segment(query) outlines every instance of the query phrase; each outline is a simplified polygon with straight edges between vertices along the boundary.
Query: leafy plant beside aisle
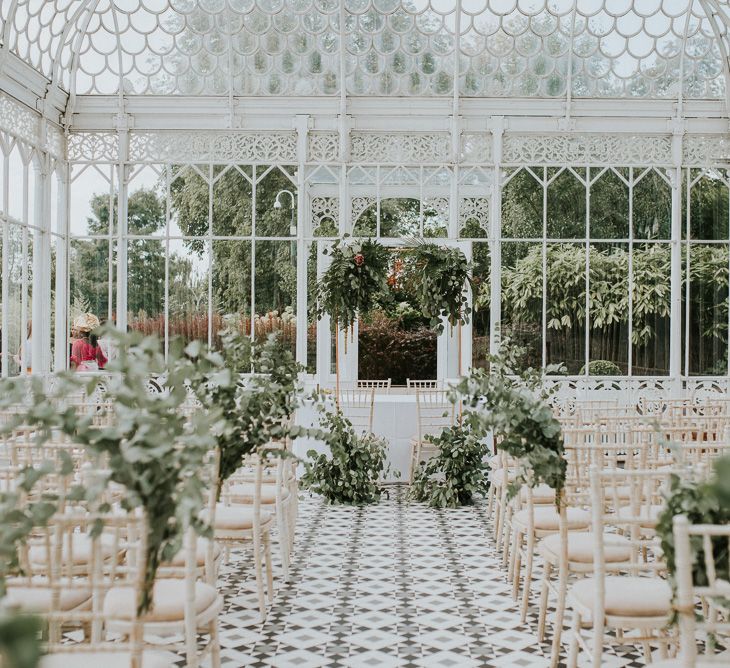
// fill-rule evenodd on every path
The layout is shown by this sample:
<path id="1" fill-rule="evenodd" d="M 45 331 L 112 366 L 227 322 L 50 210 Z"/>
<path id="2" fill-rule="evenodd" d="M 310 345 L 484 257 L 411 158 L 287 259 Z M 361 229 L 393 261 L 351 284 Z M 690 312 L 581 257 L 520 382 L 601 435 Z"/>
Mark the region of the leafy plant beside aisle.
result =
<path id="1" fill-rule="evenodd" d="M 313 449 L 308 451 L 307 455 L 309 459 L 301 483 L 303 487 L 323 496 L 329 503 L 336 504 L 361 505 L 377 503 L 380 499 L 383 492 L 381 481 L 386 472 L 387 441 L 372 434 L 358 434 L 350 422 L 340 410 L 333 412 L 323 411 L 320 423 L 323 441 L 329 449 L 329 453 L 319 453 Z"/>
<path id="2" fill-rule="evenodd" d="M 437 453 L 428 459 L 416 470 L 410 492 L 414 500 L 427 503 L 430 507 L 451 508 L 473 504 L 479 496 L 485 496 L 489 485 L 488 478 L 489 466 L 486 458 L 487 448 L 481 431 L 475 431 L 471 425 L 471 420 L 467 419 L 461 423 L 445 429 L 439 435 L 426 435 L 425 440 L 437 446 Z"/>
<path id="3" fill-rule="evenodd" d="M 542 482 L 555 490 L 557 500 L 564 485 L 567 467 L 560 424 L 555 417 L 541 386 L 542 373 L 531 368 L 519 374 L 515 371 L 521 350 L 504 340 L 497 355 L 489 356 L 490 370 L 475 369 L 455 387 L 455 391 L 469 408 L 464 415 L 474 432 L 485 437 L 491 433 L 498 442 L 498 447 L 517 459 L 521 464 L 509 486 L 509 496 L 514 496 L 522 485 L 536 486 Z M 561 367 L 548 366 L 543 374 L 561 373 Z"/>

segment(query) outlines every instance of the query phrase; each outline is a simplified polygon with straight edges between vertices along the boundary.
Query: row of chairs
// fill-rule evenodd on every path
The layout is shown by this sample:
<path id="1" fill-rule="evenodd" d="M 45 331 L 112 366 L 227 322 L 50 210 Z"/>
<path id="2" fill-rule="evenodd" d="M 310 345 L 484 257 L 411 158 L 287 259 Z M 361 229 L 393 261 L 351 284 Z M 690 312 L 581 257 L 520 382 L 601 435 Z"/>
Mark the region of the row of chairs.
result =
<path id="1" fill-rule="evenodd" d="M 258 613 L 263 621 L 274 593 L 271 547 L 271 530 L 277 529 L 283 575 L 285 580 L 295 536 L 298 495 L 294 459 L 289 456 L 290 442 L 270 443 L 265 457 L 254 452 L 217 495 L 218 452 L 211 452 L 202 474 L 209 494 L 202 518 L 213 527 L 213 540 L 198 538 L 191 529 L 185 534 L 184 549 L 161 566 L 154 587 L 154 608 L 142 617 L 137 614 L 144 576 L 144 555 L 148 528 L 143 513 L 123 510 L 124 487 L 108 482 L 102 497 L 91 502 L 80 501 L 71 493 L 75 484 L 108 480 L 108 470 L 103 459 L 93 456 L 67 438 L 56 434 L 40 446 L 34 429 L 18 428 L 0 440 L 0 491 L 17 492 L 23 471 L 50 462 L 54 472 L 40 479 L 30 492 L 24 492 L 24 505 L 51 495 L 58 498 L 58 509 L 48 522 L 35 527 L 18 555 L 19 569 L 8 581 L 4 607 L 42 615 L 46 623 L 49 654 L 44 660 L 43 668 L 66 666 L 71 661 L 78 666 L 139 666 L 143 655 L 145 668 L 171 665 L 180 659 L 170 653 L 185 654 L 187 666 L 196 667 L 209 656 L 212 667 L 221 665 L 217 621 L 224 602 L 217 586 L 219 566 L 234 548 L 251 552 L 257 591 Z M 113 407 L 85 402 L 83 410 L 90 410 L 100 425 L 114 418 Z"/>
<path id="2" fill-rule="evenodd" d="M 579 648 L 593 657 L 593 665 L 600 666 L 604 645 L 609 642 L 642 644 L 647 661 L 651 661 L 651 647 L 658 645 L 661 657 L 666 657 L 668 645 L 674 641 L 662 631 L 672 611 L 670 587 L 660 576 L 666 571 L 654 529 L 663 504 L 663 492 L 672 471 L 701 476 L 711 460 L 730 451 L 726 437 L 728 417 L 701 415 L 695 412 L 685 415 L 683 424 L 673 415 L 663 423 L 648 423 L 629 416 L 613 416 L 589 426 L 572 423 L 564 427 L 567 467 L 566 483 L 558 499 L 551 488 L 525 486 L 514 499 L 508 499 L 507 490 L 521 464 L 500 451 L 493 460 L 488 508 L 493 514 L 493 531 L 517 600 L 522 588 L 521 613 L 524 621 L 530 601 L 533 566 L 538 558 L 542 563 L 542 582 L 539 599 L 538 637 L 544 641 L 549 595 L 555 600 L 551 664 L 556 667 L 561 647 L 563 621 L 566 607 L 573 609 L 573 629 L 567 665 L 575 667 Z M 623 632 L 632 629 L 630 637 Z"/>

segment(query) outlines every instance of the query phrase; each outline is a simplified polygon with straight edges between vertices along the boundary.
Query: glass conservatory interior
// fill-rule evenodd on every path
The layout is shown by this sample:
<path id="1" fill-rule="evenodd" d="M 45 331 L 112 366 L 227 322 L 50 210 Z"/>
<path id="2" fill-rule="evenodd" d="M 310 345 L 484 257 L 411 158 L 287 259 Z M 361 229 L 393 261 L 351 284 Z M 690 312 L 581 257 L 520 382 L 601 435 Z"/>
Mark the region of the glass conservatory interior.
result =
<path id="1" fill-rule="evenodd" d="M 177 337 L 222 349 L 220 330 L 228 322 L 256 342 L 276 331 L 302 367 L 307 387 L 338 388 L 386 379 L 391 390 L 376 424 L 402 450 L 390 460 L 402 476 L 409 476 L 409 442 L 416 428 L 412 381 L 433 381 L 433 388 L 488 366 L 505 339 L 521 348 L 516 370 L 547 370 L 542 385 L 554 388 L 553 407 L 571 413 L 579 401 L 611 400 L 659 413 L 670 399 L 724 398 L 729 389 L 730 177 L 730 2 L 718 0 L 0 0 L 0 304 L 0 366 L 2 378 L 48 375 L 71 368 L 76 320 L 88 313 L 118 329 L 156 335 L 166 356 Z M 252 637 L 229 645 L 231 665 L 328 665 L 407 665 L 545 665 L 550 652 L 529 622 L 501 645 L 499 638 L 522 622 L 477 621 L 483 637 L 494 637 L 487 656 L 449 627 L 407 632 L 415 614 L 405 598 L 393 605 L 392 639 L 370 645 L 339 637 L 345 655 L 313 656 L 331 621 L 309 629 L 311 641 L 273 629 L 263 650 Z M 449 545 L 484 531 L 478 512 L 438 521 L 403 503 L 403 485 L 369 516 L 335 515 L 342 533 L 304 534 L 314 557 L 326 561 L 329 548 L 347 552 L 349 574 L 378 591 L 378 531 L 399 545 L 393 572 L 424 567 L 423 586 L 439 587 L 436 570 L 461 573 L 449 590 L 464 605 L 477 606 L 471 562 Z M 334 242 L 374 238 L 390 252 L 389 293 L 345 332 L 317 309 L 318 283 L 329 267 Z M 461 251 L 471 265 L 468 321 L 435 329 L 408 292 L 398 290 L 398 250 L 425 241 Z M 491 564 L 490 588 L 509 599 L 495 545 L 476 541 L 470 554 Z M 301 581 L 307 568 L 292 561 L 293 598 L 311 596 L 311 609 L 319 604 Z M 433 529 L 439 554 L 430 567 L 414 547 Z M 309 502 L 302 509 L 306 527 L 317 524 L 322 508 Z M 429 634 L 442 659 L 428 658 L 423 639 Z M 325 574 L 317 574 L 318 593 L 334 591 Z M 235 559 L 225 572 L 231 587 L 240 573 Z M 346 612 L 319 612 L 344 625 Z"/>

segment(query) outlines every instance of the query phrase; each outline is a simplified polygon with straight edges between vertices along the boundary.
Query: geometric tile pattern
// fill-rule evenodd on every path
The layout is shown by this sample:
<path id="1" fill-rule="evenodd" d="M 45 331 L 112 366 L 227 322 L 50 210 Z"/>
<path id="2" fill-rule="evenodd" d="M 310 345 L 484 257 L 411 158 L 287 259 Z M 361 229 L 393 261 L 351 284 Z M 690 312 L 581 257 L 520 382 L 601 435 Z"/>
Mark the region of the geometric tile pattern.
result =
<path id="1" fill-rule="evenodd" d="M 389 496 L 376 505 L 359 508 L 327 505 L 320 498 L 302 497 L 296 545 L 288 583 L 282 582 L 280 570 L 275 562 L 276 596 L 264 624 L 259 624 L 254 580 L 248 554 L 233 551 L 230 562 L 222 567 L 221 584 L 226 604 L 220 619 L 223 667 L 246 666 L 288 668 L 348 667 L 353 668 L 468 668 L 472 666 L 533 668 L 548 666 L 550 637 L 542 646 L 536 639 L 537 606 L 532 605 L 526 624 L 522 623 L 494 545 L 485 509 L 483 505 L 440 511 L 407 500 L 406 486 L 390 486 Z M 619 668 L 645 665 L 636 648 L 607 648 L 604 665 Z"/>

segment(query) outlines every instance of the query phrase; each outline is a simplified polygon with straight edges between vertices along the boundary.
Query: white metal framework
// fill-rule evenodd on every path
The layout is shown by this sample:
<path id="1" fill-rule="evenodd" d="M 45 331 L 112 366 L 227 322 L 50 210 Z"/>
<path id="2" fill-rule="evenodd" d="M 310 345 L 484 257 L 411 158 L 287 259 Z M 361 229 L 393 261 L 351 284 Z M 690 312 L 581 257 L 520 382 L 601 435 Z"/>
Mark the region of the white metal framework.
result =
<path id="1" fill-rule="evenodd" d="M 163 304 L 160 334 L 168 337 L 181 256 L 207 285 L 198 298 L 207 310 L 206 337 L 213 337 L 219 250 L 247 243 L 248 284 L 240 287 L 240 310 L 253 319 L 271 307 L 257 299 L 256 276 L 270 253 L 290 257 L 295 287 L 290 305 L 296 320 L 296 348 L 299 359 L 325 376 L 330 366 L 326 321 L 319 325 L 316 366 L 308 353 L 308 271 L 314 243 L 348 232 L 373 233 L 392 245 L 414 230 L 385 229 L 383 214 L 390 200 L 416 200 L 416 233 L 434 236 L 476 255 L 484 247 L 491 347 L 495 346 L 502 323 L 504 257 L 533 253 L 542 258 L 540 363 L 550 362 L 550 248 L 572 244 L 585 252 L 585 324 L 591 321 L 591 251 L 610 246 L 624 251 L 629 264 L 624 284 L 630 319 L 623 337 L 628 377 L 601 381 L 585 376 L 562 381 L 572 392 L 599 385 L 649 393 L 677 386 L 724 387 L 727 375 L 727 327 L 717 352 L 726 368 L 693 367 L 694 313 L 682 314 L 694 287 L 687 277 L 695 252 L 718 246 L 730 257 L 730 214 L 726 210 L 730 148 L 727 107 L 729 2 L 722 0 L 245 0 L 0 0 L 0 217 L 2 221 L 2 374 L 17 372 L 12 362 L 32 317 L 32 368 L 40 372 L 67 365 L 68 316 L 73 305 L 78 253 L 97 254 L 99 270 L 95 278 L 105 316 L 127 326 L 141 261 L 161 249 L 164 279 L 155 298 Z M 670 296 L 665 368 L 649 375 L 638 373 L 635 347 L 634 258 L 650 245 L 669 258 L 666 286 Z M 609 182 L 620 191 L 626 226 L 610 237 L 592 235 L 593 222 L 602 214 L 590 206 Z M 181 229 L 174 197 L 179 182 L 208 194 L 198 227 Z M 447 378 L 471 363 L 472 330 L 466 327 L 461 347 L 446 335 L 440 342 L 440 375 Z M 572 230 L 554 229 L 551 203 L 556 182 L 584 200 Z M 157 227 L 138 227 L 128 208 L 134 193 L 154 186 L 163 200 Z M 234 180 L 250 211 L 243 224 L 221 219 L 216 206 Z M 510 203 L 516 189 L 538 201 L 530 231 L 516 231 Z M 662 220 L 650 236 L 637 216 L 638 202 L 667 201 Z M 719 202 L 713 219 L 727 218 L 710 230 L 691 222 L 706 190 Z M 282 225 L 276 226 L 261 198 L 273 188 L 290 190 L 294 197 L 282 199 Z M 584 324 L 583 359 L 591 362 L 590 326 Z M 375 230 L 357 228 L 364 214 L 375 221 Z M 93 212 L 89 196 L 102 194 Z M 728 265 L 717 279 L 727 283 Z"/>

